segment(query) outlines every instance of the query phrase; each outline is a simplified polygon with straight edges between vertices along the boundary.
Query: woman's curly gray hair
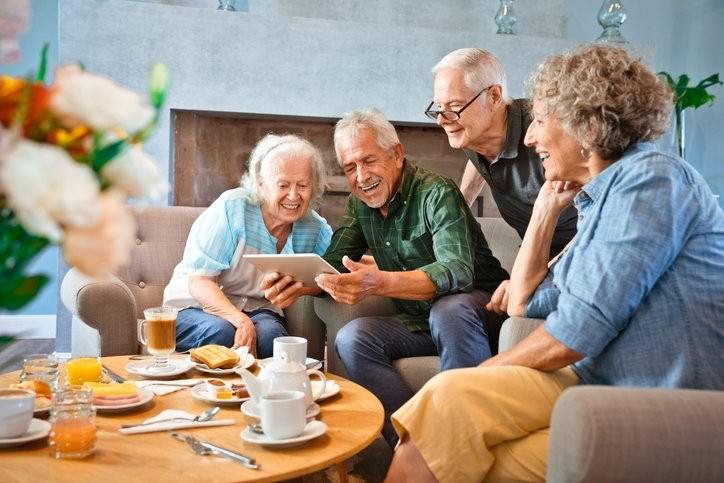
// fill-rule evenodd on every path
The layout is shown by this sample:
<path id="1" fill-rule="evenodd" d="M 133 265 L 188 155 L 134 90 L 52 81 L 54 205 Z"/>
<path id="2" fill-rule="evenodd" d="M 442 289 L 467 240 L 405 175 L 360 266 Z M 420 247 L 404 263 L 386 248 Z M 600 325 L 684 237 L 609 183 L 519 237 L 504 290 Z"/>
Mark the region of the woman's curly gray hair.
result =
<path id="1" fill-rule="evenodd" d="M 310 205 L 314 207 L 319 205 L 325 190 L 326 184 L 325 166 L 321 153 L 317 147 L 307 140 L 299 136 L 290 134 L 280 135 L 268 134 L 259 141 L 250 154 L 247 172 L 241 177 L 240 185 L 245 191 L 251 202 L 259 204 L 263 202 L 263 194 L 258 184 L 262 179 L 262 164 L 274 162 L 281 158 L 295 156 L 303 156 L 309 158 L 312 163 L 312 197 Z"/>
<path id="2" fill-rule="evenodd" d="M 631 143 L 657 140 L 667 129 L 673 104 L 673 94 L 665 82 L 659 78 L 639 60 L 633 58 L 623 49 L 591 43 L 569 53 L 551 56 L 543 61 L 531 75 L 527 83 L 530 97 L 535 100 L 542 100 L 547 106 L 547 114 L 560 119 L 565 130 L 586 148 L 596 151 L 604 160 L 617 160 Z"/>

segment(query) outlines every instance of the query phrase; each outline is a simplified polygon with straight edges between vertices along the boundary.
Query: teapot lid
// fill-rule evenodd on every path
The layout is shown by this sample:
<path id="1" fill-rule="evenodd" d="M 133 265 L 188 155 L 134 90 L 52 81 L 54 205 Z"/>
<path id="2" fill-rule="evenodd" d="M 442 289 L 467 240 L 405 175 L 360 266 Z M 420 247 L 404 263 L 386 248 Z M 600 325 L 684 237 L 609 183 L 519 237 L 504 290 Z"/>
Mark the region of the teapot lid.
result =
<path id="1" fill-rule="evenodd" d="M 281 358 L 276 358 L 263 365 L 265 369 L 271 372 L 289 372 L 287 373 L 297 372 L 301 370 L 306 370 L 306 367 L 298 362 L 289 359 L 289 353 L 283 352 L 280 357 Z"/>

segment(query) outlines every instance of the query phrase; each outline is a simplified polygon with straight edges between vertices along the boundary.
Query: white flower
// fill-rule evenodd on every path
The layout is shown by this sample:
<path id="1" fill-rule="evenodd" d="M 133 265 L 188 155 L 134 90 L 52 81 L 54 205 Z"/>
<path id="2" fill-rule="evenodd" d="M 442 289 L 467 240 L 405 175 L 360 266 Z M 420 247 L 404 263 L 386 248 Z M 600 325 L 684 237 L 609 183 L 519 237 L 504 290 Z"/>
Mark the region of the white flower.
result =
<path id="1" fill-rule="evenodd" d="M 62 237 L 62 225 L 84 226 L 95 222 L 100 214 L 99 185 L 91 169 L 74 161 L 63 149 L 47 144 L 41 144 L 25 140 L 20 140 L 9 148 L 0 166 L 0 191 L 6 195 L 8 204 L 27 231 L 36 235 L 43 236 L 57 243 Z"/>
<path id="2" fill-rule="evenodd" d="M 65 237 L 62 244 L 64 256 L 69 265 L 74 266 L 90 276 L 99 277 L 104 276 L 129 262 L 131 249 L 134 242 L 136 230 L 135 222 L 124 202 L 125 198 L 120 192 L 110 189 L 103 192 L 101 196 L 101 215 L 96 223 L 83 228 L 69 227 L 66 231 Z"/>
<path id="3" fill-rule="evenodd" d="M 107 78 L 81 71 L 77 65 L 69 65 L 57 68 L 53 87 L 54 93 L 51 98 L 49 108 L 55 114 L 69 127 L 82 123 L 97 131 L 106 131 L 119 127 L 128 133 L 134 133 L 147 125 L 153 117 L 153 109 L 142 104 L 140 96 L 136 93 L 120 87 Z"/>
<path id="4" fill-rule="evenodd" d="M 115 158 L 106 164 L 101 170 L 101 176 L 114 187 L 123 190 L 129 197 L 145 197 L 157 199 L 166 194 L 168 190 L 167 184 L 155 161 L 150 157 L 139 147 L 135 145 L 131 145 Z"/>

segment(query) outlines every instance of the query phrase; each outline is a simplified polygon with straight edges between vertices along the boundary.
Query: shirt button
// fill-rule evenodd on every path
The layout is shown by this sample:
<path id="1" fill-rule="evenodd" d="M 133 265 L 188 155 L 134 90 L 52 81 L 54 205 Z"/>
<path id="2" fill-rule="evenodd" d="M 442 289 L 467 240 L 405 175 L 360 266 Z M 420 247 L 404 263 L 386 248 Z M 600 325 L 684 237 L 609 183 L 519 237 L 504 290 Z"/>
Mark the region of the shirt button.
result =
<path id="1" fill-rule="evenodd" d="M 583 215 L 579 215 L 578 218 L 579 221 L 581 221 L 585 218 L 584 217 Z"/>
<path id="2" fill-rule="evenodd" d="M 386 242 L 386 246 L 390 246 L 390 242 L 388 242 L 390 241 Z"/>
<path id="3" fill-rule="evenodd" d="M 142 281 L 138 283 L 139 288 L 145 288 L 146 285 L 145 282 Z"/>

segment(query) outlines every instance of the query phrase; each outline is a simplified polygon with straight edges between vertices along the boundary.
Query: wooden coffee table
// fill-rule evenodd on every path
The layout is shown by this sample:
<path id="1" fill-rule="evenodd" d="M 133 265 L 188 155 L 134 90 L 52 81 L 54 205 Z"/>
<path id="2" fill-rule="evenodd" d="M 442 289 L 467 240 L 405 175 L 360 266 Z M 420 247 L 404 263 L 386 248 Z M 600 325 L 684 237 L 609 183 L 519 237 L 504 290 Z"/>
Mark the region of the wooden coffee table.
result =
<path id="1" fill-rule="evenodd" d="M 223 406 L 216 418 L 230 418 L 236 420 L 236 425 L 177 430 L 255 458 L 262 469 L 250 470 L 235 462 L 219 456 L 199 456 L 190 452 L 186 445 L 163 432 L 123 435 L 117 431 L 122 424 L 138 423 L 166 409 L 179 409 L 198 414 L 212 405 L 192 398 L 188 388 L 163 396 L 156 396 L 147 404 L 127 412 L 97 414 L 97 443 L 94 455 L 84 459 L 53 459 L 48 455 L 47 438 L 18 447 L 0 449 L 0 473 L 4 482 L 57 481 L 170 481 L 277 481 L 297 477 L 338 464 L 341 479 L 346 480 L 345 461 L 369 445 L 380 433 L 383 422 L 383 407 L 375 396 L 361 386 L 335 375 L 327 374 L 327 378 L 337 382 L 341 389 L 340 393 L 320 402 L 321 412 L 317 418 L 328 425 L 326 434 L 296 447 L 273 449 L 246 442 L 239 437 L 246 424 L 245 418 L 237 405 Z M 142 378 L 128 374 L 124 368 L 130 356 L 105 357 L 102 362 L 113 371 L 129 380 L 138 380 Z M 18 381 L 19 372 L 0 375 L 0 388 Z M 202 372 L 192 369 L 177 378 L 206 377 Z"/>

